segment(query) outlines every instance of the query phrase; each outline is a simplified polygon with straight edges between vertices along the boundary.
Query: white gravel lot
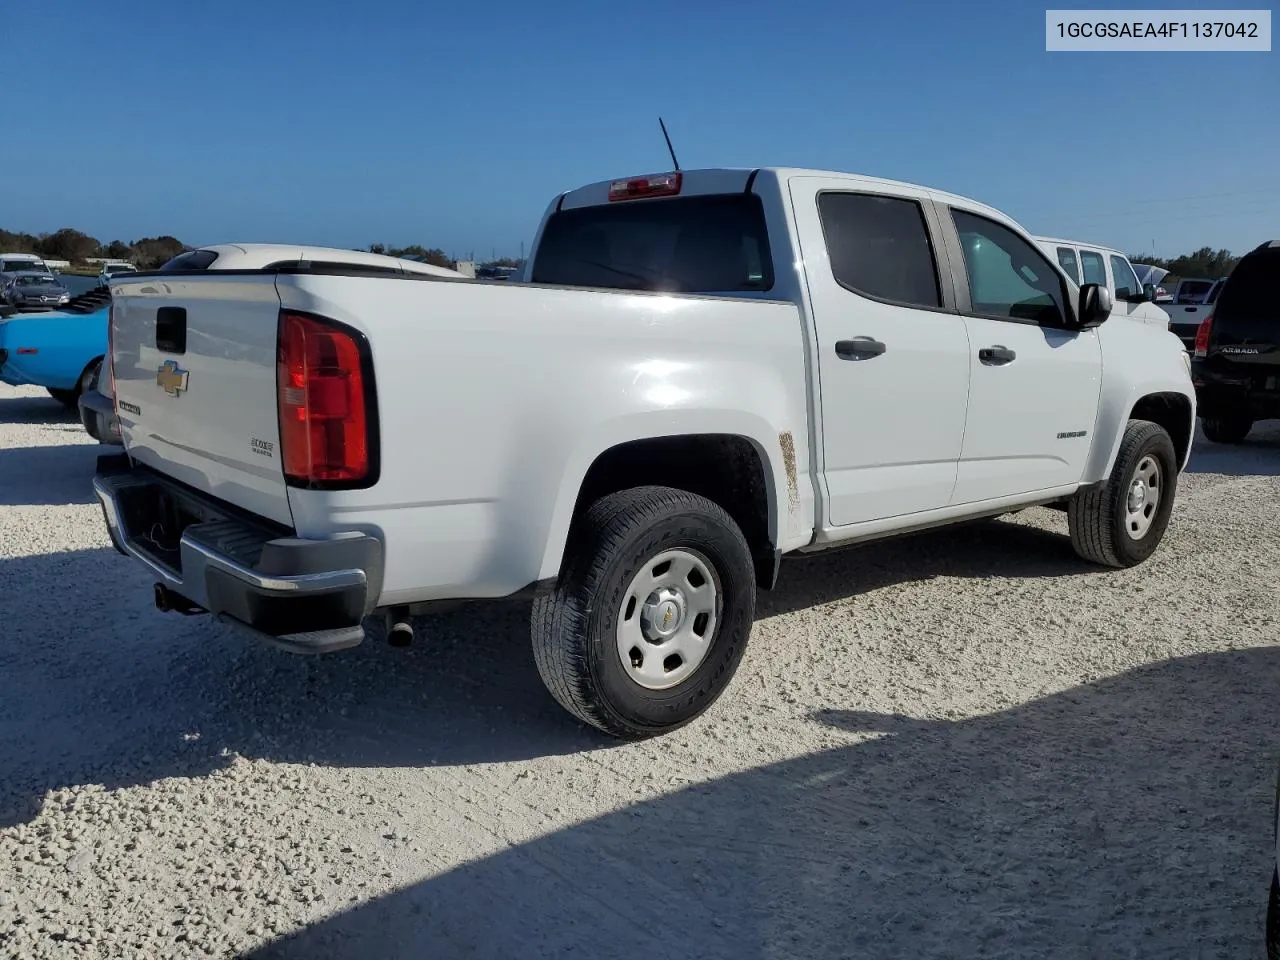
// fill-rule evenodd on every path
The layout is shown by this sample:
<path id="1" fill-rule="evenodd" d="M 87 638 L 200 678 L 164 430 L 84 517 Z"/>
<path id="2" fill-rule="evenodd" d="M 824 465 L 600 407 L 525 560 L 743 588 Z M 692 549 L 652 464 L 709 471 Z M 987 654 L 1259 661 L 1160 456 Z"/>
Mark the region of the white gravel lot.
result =
<path id="1" fill-rule="evenodd" d="M 520 608 L 467 608 L 426 622 L 427 639 L 405 652 L 374 644 L 324 659 L 303 659 L 250 643 L 202 620 L 156 613 L 144 571 L 111 550 L 88 484 L 98 447 L 41 391 L 0 387 L 0 957 L 787 957 L 1260 957 L 1277 752 L 1280 428 L 1264 424 L 1240 450 L 1201 444 L 1181 484 L 1172 528 L 1155 559 L 1129 572 L 1096 571 L 1073 558 L 1061 514 L 1035 509 L 981 528 L 946 531 L 789 564 L 763 607 L 746 660 L 727 696 L 698 723 L 658 742 L 619 746 L 575 725 L 539 686 Z"/>

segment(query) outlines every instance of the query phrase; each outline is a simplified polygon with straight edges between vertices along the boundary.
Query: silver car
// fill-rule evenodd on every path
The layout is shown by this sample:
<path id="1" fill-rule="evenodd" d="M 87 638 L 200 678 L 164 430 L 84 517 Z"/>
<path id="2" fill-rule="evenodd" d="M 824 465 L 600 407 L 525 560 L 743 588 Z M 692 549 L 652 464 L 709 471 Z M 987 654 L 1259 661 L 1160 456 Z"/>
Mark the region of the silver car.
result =
<path id="1" fill-rule="evenodd" d="M 18 310 L 52 310 L 68 303 L 71 299 L 69 291 L 51 274 L 35 272 L 23 272 L 6 275 L 0 295 L 6 303 Z"/>

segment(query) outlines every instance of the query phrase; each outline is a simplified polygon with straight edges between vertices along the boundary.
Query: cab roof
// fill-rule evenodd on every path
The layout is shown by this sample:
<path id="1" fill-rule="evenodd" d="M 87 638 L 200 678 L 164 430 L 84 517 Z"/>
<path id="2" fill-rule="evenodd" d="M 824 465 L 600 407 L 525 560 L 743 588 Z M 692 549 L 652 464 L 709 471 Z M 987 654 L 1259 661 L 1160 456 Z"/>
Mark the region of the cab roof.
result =
<path id="1" fill-rule="evenodd" d="M 772 178 L 784 185 L 792 179 L 810 177 L 848 181 L 851 186 L 892 191 L 926 191 L 939 201 L 984 212 L 1002 220 L 1009 220 L 1008 215 L 976 200 L 923 185 L 846 172 L 792 167 L 761 167 L 757 168 L 704 168 L 680 171 L 683 179 L 680 195 L 743 192 L 749 183 L 758 181 L 761 177 Z M 569 208 L 607 203 L 610 184 L 633 177 L 659 176 L 658 170 L 645 174 L 626 175 L 587 184 L 565 192 L 556 204 L 556 208 Z"/>
<path id="2" fill-rule="evenodd" d="M 367 252 L 328 247 L 262 243 L 218 244 L 201 246 L 196 250 L 217 253 L 214 270 L 244 270 L 261 269 L 276 263 L 306 261 L 336 262 L 352 265 L 391 267 L 405 272 L 465 279 L 465 275 L 450 269 L 416 261 Z"/>

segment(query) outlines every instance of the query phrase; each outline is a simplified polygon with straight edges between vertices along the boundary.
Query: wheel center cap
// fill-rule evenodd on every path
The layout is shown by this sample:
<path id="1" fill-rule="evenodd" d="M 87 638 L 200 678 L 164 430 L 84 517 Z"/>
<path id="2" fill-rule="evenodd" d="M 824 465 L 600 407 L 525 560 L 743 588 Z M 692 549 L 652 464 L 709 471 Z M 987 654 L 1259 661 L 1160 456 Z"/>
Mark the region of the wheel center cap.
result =
<path id="1" fill-rule="evenodd" d="M 1137 479 L 1132 485 L 1128 499 L 1128 506 L 1130 511 L 1135 511 L 1139 509 L 1145 501 L 1146 495 L 1146 485 L 1143 480 Z"/>
<path id="2" fill-rule="evenodd" d="M 673 589 L 665 588 L 650 596 L 644 607 L 642 619 L 646 636 L 651 640 L 668 638 L 679 630 L 684 619 L 684 608 L 683 599 Z"/>

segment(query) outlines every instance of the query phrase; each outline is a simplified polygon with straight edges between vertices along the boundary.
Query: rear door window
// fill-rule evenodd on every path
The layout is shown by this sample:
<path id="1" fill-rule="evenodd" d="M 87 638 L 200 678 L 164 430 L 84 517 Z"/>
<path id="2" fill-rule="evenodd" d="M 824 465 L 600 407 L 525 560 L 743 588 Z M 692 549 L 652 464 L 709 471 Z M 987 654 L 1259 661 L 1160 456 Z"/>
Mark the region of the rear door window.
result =
<path id="1" fill-rule="evenodd" d="M 1083 282 L 1097 284 L 1103 287 L 1107 286 L 1106 272 L 1103 258 L 1101 254 L 1094 251 L 1082 250 L 1080 254 L 1082 269 Z"/>
<path id="2" fill-rule="evenodd" d="M 772 289 L 774 277 L 763 208 L 758 196 L 742 193 L 627 201 L 559 211 L 548 217 L 529 277 L 532 282 L 558 285 L 691 293 L 745 293 Z"/>
<path id="3" fill-rule="evenodd" d="M 1056 247 L 1057 258 L 1060 265 L 1071 279 L 1077 283 L 1081 283 L 1079 266 L 1075 250 L 1069 247 Z"/>
<path id="4" fill-rule="evenodd" d="M 837 282 L 850 291 L 876 299 L 906 306 L 937 308 L 942 304 L 934 254 L 920 204 L 914 200 L 859 193 L 825 192 L 818 197 L 819 214 L 832 272 Z"/>

